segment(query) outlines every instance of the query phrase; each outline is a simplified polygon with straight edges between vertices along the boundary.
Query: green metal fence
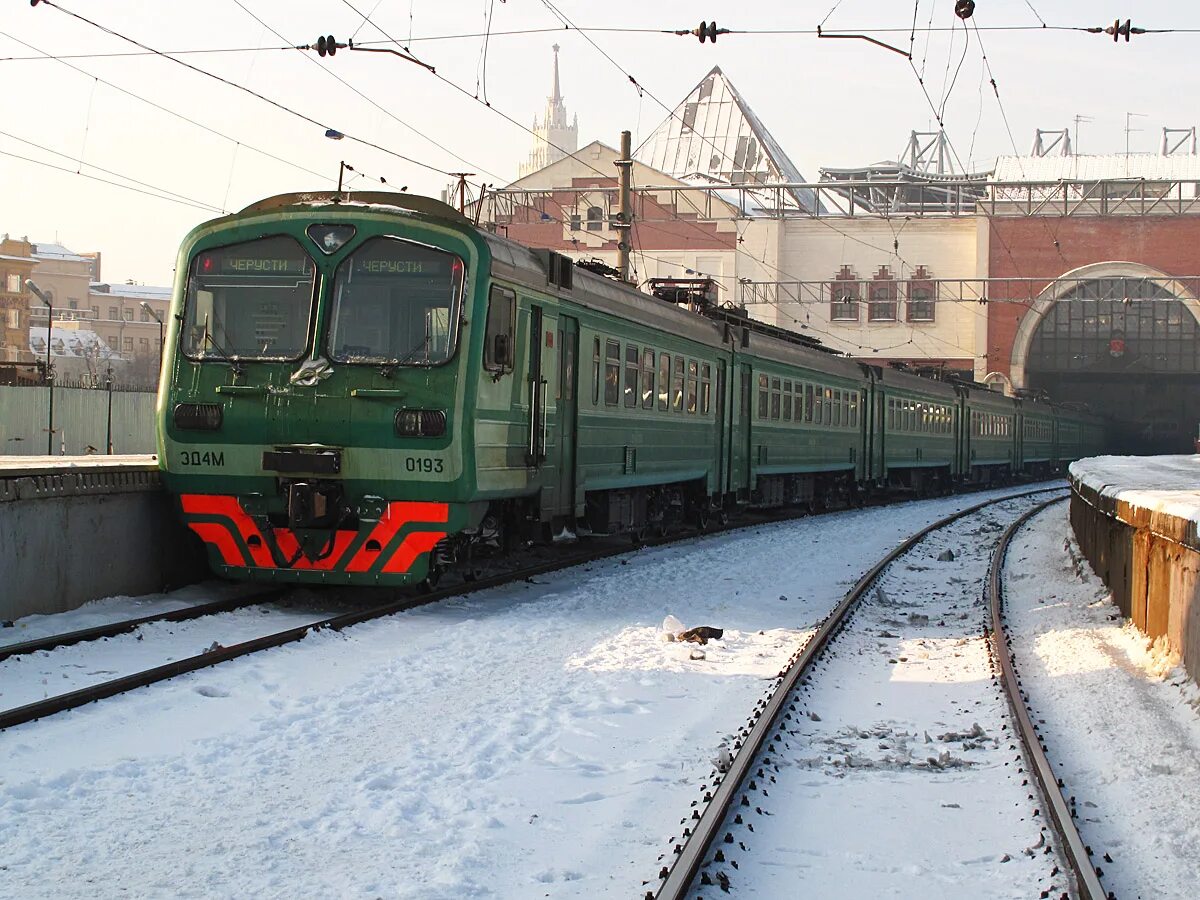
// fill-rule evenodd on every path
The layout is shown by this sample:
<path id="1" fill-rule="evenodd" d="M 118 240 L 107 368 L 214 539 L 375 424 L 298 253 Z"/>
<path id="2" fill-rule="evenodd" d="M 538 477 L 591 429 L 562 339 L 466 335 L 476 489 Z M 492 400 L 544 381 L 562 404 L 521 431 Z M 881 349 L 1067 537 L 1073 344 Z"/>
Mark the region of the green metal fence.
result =
<path id="1" fill-rule="evenodd" d="M 123 454 L 155 452 L 154 419 L 155 395 L 149 392 L 115 391 L 56 387 L 54 391 L 54 409 L 53 434 L 49 443 L 53 454 L 80 455 L 107 452 L 111 437 L 112 452 Z M 45 386 L 0 386 L 0 455 L 45 455 L 48 447 L 48 412 L 49 392 Z"/>

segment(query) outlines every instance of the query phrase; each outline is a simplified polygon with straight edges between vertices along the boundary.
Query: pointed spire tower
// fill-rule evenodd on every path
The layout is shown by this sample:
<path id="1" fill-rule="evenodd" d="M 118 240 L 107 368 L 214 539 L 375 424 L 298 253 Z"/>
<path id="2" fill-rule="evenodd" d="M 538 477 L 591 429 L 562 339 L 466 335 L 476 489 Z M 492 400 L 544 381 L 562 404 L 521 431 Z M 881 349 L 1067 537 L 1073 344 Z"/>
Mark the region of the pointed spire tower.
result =
<path id="1" fill-rule="evenodd" d="M 548 97 L 543 120 L 539 123 L 535 116 L 533 130 L 536 135 L 534 149 L 530 152 L 527 162 L 520 166 L 520 178 L 525 176 L 557 161 L 578 150 L 578 116 L 569 122 L 568 114 L 561 94 L 559 64 L 559 45 L 555 44 L 551 47 L 554 54 L 552 95 Z"/>

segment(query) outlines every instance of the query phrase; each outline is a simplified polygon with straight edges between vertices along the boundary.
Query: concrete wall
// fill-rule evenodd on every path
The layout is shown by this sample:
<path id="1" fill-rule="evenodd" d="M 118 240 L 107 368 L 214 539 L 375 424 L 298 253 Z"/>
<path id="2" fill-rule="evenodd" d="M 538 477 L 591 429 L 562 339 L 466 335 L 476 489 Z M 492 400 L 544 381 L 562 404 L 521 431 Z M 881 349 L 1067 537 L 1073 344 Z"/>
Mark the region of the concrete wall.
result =
<path id="1" fill-rule="evenodd" d="M 1081 550 L 1109 589 L 1122 614 L 1152 639 L 1164 639 L 1170 648 L 1180 654 L 1183 666 L 1195 682 L 1200 682 L 1200 544 L 1192 520 L 1142 508 L 1101 494 L 1093 487 L 1072 476 L 1071 523 Z"/>
<path id="2" fill-rule="evenodd" d="M 67 611 L 95 599 L 117 595 L 138 595 L 172 588 L 206 577 L 203 549 L 196 538 L 181 525 L 152 465 L 132 466 L 127 464 L 78 470 L 62 468 L 52 473 L 0 477 L 0 620 L 11 620 L 28 614 Z"/>
<path id="3" fill-rule="evenodd" d="M 105 390 L 55 387 L 54 396 L 54 428 L 53 453 L 71 455 L 86 455 L 90 445 L 99 454 L 105 453 L 109 393 Z M 44 387 L 0 386 L 0 455 L 40 455 L 46 453 L 48 390 Z M 112 439 L 115 453 L 123 454 L 155 452 L 154 423 L 155 394 L 146 392 L 116 392 L 111 393 L 112 409 Z"/>

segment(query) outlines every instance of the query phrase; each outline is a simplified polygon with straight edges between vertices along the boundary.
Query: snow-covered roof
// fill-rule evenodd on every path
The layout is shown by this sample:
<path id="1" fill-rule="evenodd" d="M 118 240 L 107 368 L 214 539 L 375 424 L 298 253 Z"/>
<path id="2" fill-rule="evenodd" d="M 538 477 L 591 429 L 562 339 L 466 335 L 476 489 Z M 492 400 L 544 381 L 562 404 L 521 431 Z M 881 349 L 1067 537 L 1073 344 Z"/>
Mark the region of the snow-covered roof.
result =
<path id="1" fill-rule="evenodd" d="M 94 283 L 89 288 L 90 294 L 111 297 L 122 297 L 140 300 L 161 300 L 165 301 L 171 298 L 172 288 L 158 286 Z"/>
<path id="2" fill-rule="evenodd" d="M 996 182 L 1053 182 L 1061 180 L 1079 180 L 1086 181 L 1132 179 L 1161 180 L 1200 180 L 1200 156 L 1185 155 L 1169 156 L 1145 153 L 1136 154 L 1048 156 L 999 156 L 991 181 Z"/>
<path id="3" fill-rule="evenodd" d="M 649 166 L 677 178 L 683 178 L 695 174 L 708 175 L 727 183 L 803 183 L 805 179 L 777 141 L 719 68 L 715 66 L 638 148 L 633 157 Z M 815 208 L 817 200 L 811 189 L 795 192 L 797 202 L 809 209 Z"/>
<path id="4" fill-rule="evenodd" d="M 82 256 L 57 243 L 34 243 L 33 248 L 33 258 L 86 262 L 91 261 L 86 257 Z"/>
<path id="5" fill-rule="evenodd" d="M 121 359 L 120 354 L 115 351 L 95 332 L 87 329 L 53 327 L 50 350 L 53 357 L 104 359 Z M 44 357 L 46 349 L 46 328 L 42 326 L 31 326 L 29 330 L 29 349 L 35 356 Z"/>

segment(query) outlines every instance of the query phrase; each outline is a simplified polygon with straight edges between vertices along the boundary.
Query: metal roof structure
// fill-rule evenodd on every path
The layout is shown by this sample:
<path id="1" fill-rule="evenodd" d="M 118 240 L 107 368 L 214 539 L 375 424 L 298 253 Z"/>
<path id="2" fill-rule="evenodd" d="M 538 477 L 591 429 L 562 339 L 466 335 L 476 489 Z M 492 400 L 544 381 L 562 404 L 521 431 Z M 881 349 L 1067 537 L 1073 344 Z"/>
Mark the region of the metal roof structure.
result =
<path id="1" fill-rule="evenodd" d="M 1128 154 L 1027 156 L 999 156 L 991 182 L 1039 182 L 1141 179 L 1152 181 L 1200 181 L 1200 155 L 1164 155 L 1149 153 Z"/>
<path id="2" fill-rule="evenodd" d="M 714 67 L 635 151 L 634 158 L 650 167 L 682 180 L 698 176 L 723 184 L 794 184 L 806 181 L 795 165 L 718 66 Z M 790 204 L 811 211 L 816 209 L 816 196 L 811 190 L 800 189 L 786 193 Z"/>

